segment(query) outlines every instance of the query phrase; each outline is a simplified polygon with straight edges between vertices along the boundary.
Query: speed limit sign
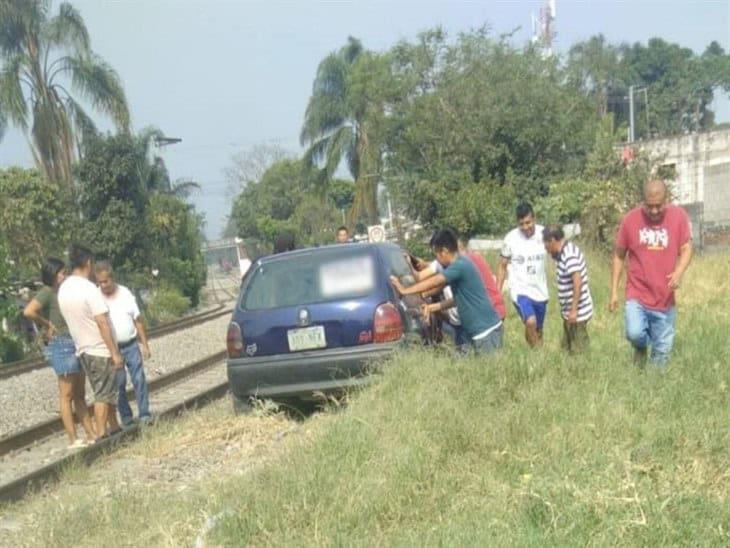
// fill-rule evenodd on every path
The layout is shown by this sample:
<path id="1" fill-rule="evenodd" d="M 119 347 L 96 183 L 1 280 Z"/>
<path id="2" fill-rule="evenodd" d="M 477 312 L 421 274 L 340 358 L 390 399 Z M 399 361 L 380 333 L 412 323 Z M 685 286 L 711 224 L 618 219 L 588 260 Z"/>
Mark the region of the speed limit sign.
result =
<path id="1" fill-rule="evenodd" d="M 385 241 L 385 228 L 381 225 L 374 225 L 368 227 L 368 236 L 369 242 L 377 243 Z"/>

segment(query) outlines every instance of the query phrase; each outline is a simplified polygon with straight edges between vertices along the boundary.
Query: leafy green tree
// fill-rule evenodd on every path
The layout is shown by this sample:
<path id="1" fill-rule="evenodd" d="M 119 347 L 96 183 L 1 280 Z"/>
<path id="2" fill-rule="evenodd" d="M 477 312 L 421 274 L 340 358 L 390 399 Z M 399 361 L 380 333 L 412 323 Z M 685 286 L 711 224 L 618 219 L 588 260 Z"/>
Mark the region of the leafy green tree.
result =
<path id="1" fill-rule="evenodd" d="M 194 212 L 191 206 L 174 196 L 163 194 L 151 195 L 146 217 L 144 236 L 149 246 L 150 258 L 150 267 L 158 269 L 161 282 L 179 289 L 185 297 L 189 298 L 194 307 L 199 303 L 200 291 L 206 280 L 206 265 L 201 249 L 203 241 L 202 232 L 202 218 Z"/>
<path id="2" fill-rule="evenodd" d="M 390 111 L 386 161 L 386 183 L 404 212 L 429 227 L 460 224 L 463 231 L 471 233 L 500 232 L 507 227 L 493 221 L 502 219 L 503 200 L 534 199 L 547 193 L 551 182 L 565 172 L 578 172 L 590 149 L 596 118 L 590 103 L 583 95 L 565 83 L 565 75 L 553 59 L 545 59 L 536 51 L 515 49 L 505 42 L 492 40 L 484 29 L 461 35 L 454 41 L 448 41 L 443 33 L 434 31 L 414 44 L 401 43 L 391 51 L 393 73 L 407 89 L 402 98 L 388 107 Z M 495 205 L 482 216 L 469 211 L 471 200 L 486 200 L 484 206 Z M 461 203 L 464 208 L 454 210 L 454 203 Z"/>
<path id="3" fill-rule="evenodd" d="M 590 38 L 586 41 L 578 43 L 570 48 L 567 60 L 567 69 L 570 82 L 584 91 L 596 103 L 596 110 L 599 116 L 605 116 L 615 106 L 617 101 L 622 102 L 632 78 L 621 62 L 623 47 L 608 43 L 604 35 L 600 34 Z"/>
<path id="4" fill-rule="evenodd" d="M 120 131 L 129 131 L 129 114 L 126 99 L 121 82 L 116 72 L 91 50 L 88 31 L 78 11 L 68 3 L 60 3 L 57 14 L 51 15 L 51 0 L 3 0 L 0 4 L 0 57 L 3 61 L 4 69 L 0 75 L 0 109 L 7 120 L 30 135 L 31 148 L 37 164 L 47 180 L 71 186 L 77 143 L 95 132 L 95 126 L 79 99 L 85 99 L 97 110 L 109 116 Z"/>
<path id="5" fill-rule="evenodd" d="M 72 202 L 67 188 L 56 183 L 45 181 L 39 171 L 32 169 L 11 168 L 0 171 L 0 233 L 6 244 L 8 258 L 14 262 L 17 273 L 24 278 L 37 278 L 44 259 L 48 254 L 62 257 L 68 243 L 74 222 L 79 220 L 73 214 Z"/>

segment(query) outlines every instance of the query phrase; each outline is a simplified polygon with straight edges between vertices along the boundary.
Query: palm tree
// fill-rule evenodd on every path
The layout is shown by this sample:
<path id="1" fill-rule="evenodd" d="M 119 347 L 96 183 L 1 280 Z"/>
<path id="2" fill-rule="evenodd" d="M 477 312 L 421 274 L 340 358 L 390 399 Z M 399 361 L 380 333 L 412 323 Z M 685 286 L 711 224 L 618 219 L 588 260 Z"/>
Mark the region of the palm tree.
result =
<path id="1" fill-rule="evenodd" d="M 126 98 L 119 78 L 115 71 L 91 50 L 88 32 L 79 12 L 68 3 L 61 3 L 57 15 L 49 16 L 51 0 L 0 0 L 0 57 L 4 63 L 0 78 L 0 131 L 3 117 L 29 135 L 29 141 L 35 161 L 48 180 L 71 185 L 73 164 L 78 148 L 84 137 L 95 132 L 95 125 L 76 97 L 83 98 L 99 111 L 109 116 L 120 131 L 128 132 L 130 121 Z"/>
<path id="2" fill-rule="evenodd" d="M 170 180 L 169 173 L 163 159 L 155 154 L 154 147 L 157 143 L 164 142 L 165 135 L 159 128 L 149 127 L 142 130 L 136 138 L 136 146 L 139 147 L 140 156 L 146 160 L 139 165 L 140 179 L 144 183 L 146 192 L 150 194 L 164 194 L 183 199 L 187 198 L 193 191 L 200 190 L 200 184 L 191 180 L 179 179 L 174 182 Z"/>
<path id="3" fill-rule="evenodd" d="M 346 45 L 325 57 L 319 65 L 313 86 L 313 90 L 306 110 L 304 124 L 300 138 L 302 144 L 309 147 L 305 155 L 305 161 L 315 166 L 324 163 L 322 180 L 325 186 L 331 180 L 343 159 L 356 183 L 356 192 L 350 215 L 351 223 L 364 215 L 370 221 L 377 221 L 377 188 L 380 177 L 382 159 L 378 148 L 374 142 L 374 132 L 368 117 L 373 106 L 363 94 L 363 87 L 352 85 L 357 62 L 367 56 L 359 40 L 349 37 Z"/>

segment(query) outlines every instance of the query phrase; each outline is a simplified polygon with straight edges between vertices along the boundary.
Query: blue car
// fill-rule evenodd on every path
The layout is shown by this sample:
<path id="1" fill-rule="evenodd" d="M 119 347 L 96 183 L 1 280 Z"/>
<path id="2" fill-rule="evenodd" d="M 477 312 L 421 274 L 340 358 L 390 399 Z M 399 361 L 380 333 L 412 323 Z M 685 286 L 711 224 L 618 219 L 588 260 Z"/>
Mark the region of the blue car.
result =
<path id="1" fill-rule="evenodd" d="M 420 307 L 423 301 L 419 296 L 399 297 L 388 280 L 392 274 L 407 285 L 414 282 L 413 271 L 404 251 L 394 244 L 347 244 L 300 250 L 269 256 L 257 261 L 242 280 L 241 291 L 227 334 L 227 370 L 230 387 L 236 408 L 246 408 L 252 398 L 290 398 L 311 399 L 318 393 L 332 393 L 367 382 L 367 373 L 371 364 L 387 356 L 406 341 L 422 341 L 429 333 L 421 318 Z"/>

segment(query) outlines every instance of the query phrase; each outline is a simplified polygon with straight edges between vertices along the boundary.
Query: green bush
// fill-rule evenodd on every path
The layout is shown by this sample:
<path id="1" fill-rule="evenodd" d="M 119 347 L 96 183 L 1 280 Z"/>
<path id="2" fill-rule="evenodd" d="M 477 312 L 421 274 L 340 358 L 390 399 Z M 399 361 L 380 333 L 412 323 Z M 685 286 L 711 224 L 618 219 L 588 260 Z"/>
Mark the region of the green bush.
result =
<path id="1" fill-rule="evenodd" d="M 0 334 L 0 362 L 5 363 L 21 360 L 24 355 L 23 346 L 22 342 L 12 336 L 5 334 Z"/>
<path id="2" fill-rule="evenodd" d="M 189 298 L 184 296 L 179 290 L 172 288 L 166 287 L 155 290 L 147 304 L 147 320 L 152 325 L 168 322 L 179 318 L 191 307 L 191 302 Z"/>

